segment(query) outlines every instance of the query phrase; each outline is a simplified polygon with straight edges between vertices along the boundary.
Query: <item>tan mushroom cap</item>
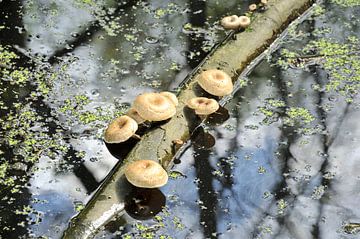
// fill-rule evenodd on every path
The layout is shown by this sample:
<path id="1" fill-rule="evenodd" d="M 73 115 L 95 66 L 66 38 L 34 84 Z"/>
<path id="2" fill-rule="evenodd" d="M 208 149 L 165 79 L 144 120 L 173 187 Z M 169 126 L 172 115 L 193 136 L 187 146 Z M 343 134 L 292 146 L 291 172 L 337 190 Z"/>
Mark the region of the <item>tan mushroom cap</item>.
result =
<path id="1" fill-rule="evenodd" d="M 212 70 L 207 70 L 202 72 L 197 78 L 199 85 L 207 92 L 213 95 L 218 96 L 222 96 L 230 94 L 233 90 L 233 84 L 231 79 L 230 76 L 223 71 L 215 69 L 210 69 Z"/>
<path id="2" fill-rule="evenodd" d="M 135 120 L 127 116 L 121 116 L 115 119 L 110 123 L 105 131 L 104 138 L 105 142 L 110 143 L 119 143 L 123 142 L 127 140 L 134 135 L 138 128 L 138 125 Z"/>
<path id="3" fill-rule="evenodd" d="M 233 15 L 229 16 L 227 16 L 223 18 L 222 17 L 221 24 L 225 29 L 234 29 L 234 30 L 239 28 L 240 26 L 240 21 L 238 17 L 239 16 Z"/>
<path id="4" fill-rule="evenodd" d="M 168 180 L 168 175 L 166 171 L 162 167 L 159 163 L 151 160 L 139 160 L 129 164 L 125 169 L 125 175 L 128 181 L 132 184 L 137 187 L 146 188 L 157 188 L 162 186 L 166 184 Z"/>
<path id="5" fill-rule="evenodd" d="M 261 3 L 265 5 L 269 2 L 266 0 L 261 0 Z"/>
<path id="6" fill-rule="evenodd" d="M 128 116 L 135 120 L 138 124 L 142 124 L 141 123 L 145 122 L 145 119 L 142 118 L 135 109 L 131 108 L 130 108 L 126 114 Z"/>
<path id="7" fill-rule="evenodd" d="M 239 19 L 240 23 L 240 27 L 245 28 L 249 26 L 251 22 L 250 18 L 246 16 L 240 16 Z"/>
<path id="8" fill-rule="evenodd" d="M 253 4 L 249 5 L 249 10 L 251 11 L 255 11 L 257 9 L 257 5 L 256 4 Z"/>
<path id="9" fill-rule="evenodd" d="M 136 97 L 133 105 L 133 109 L 137 111 L 137 112 L 143 119 L 151 121 L 160 121 L 168 119 L 175 115 L 176 111 L 175 105 L 166 97 L 158 93 L 145 93 Z"/>
<path id="10" fill-rule="evenodd" d="M 164 91 L 165 92 L 160 92 L 160 95 L 164 96 L 170 100 L 175 106 L 178 106 L 178 100 L 175 94 L 174 94 L 170 92 Z"/>
<path id="11" fill-rule="evenodd" d="M 196 114 L 199 115 L 207 115 L 211 114 L 215 112 L 219 109 L 219 105 L 217 101 L 213 99 L 211 99 L 204 97 L 196 97 L 187 101 L 187 106 L 190 108 L 194 109 Z"/>

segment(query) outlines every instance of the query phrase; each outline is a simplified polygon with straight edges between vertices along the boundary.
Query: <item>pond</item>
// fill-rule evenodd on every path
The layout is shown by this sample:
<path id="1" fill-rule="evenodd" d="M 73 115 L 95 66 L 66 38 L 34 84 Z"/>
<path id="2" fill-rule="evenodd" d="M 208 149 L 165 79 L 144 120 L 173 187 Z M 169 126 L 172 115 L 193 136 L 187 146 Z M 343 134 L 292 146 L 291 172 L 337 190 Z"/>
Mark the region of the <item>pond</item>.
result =
<path id="1" fill-rule="evenodd" d="M 237 238 L 287 238 L 359 238 L 360 212 L 357 205 L 360 194 L 360 164 L 357 157 L 360 134 L 357 120 L 359 116 L 360 32 L 360 2 L 351 0 L 330 0 L 320 4 L 298 25 L 289 27 L 276 52 L 269 52 L 247 77 L 242 86 L 225 106 L 230 118 L 216 123 L 210 121 L 203 125 L 201 135 L 215 141 L 213 145 L 205 145 L 202 140 L 193 139 L 171 169 L 169 183 L 158 190 L 132 191 L 127 197 L 130 202 L 140 195 L 147 195 L 154 200 L 149 203 L 159 213 L 149 216 L 141 216 L 133 212 L 138 208 L 130 203 L 125 213 L 113 219 L 97 234 L 96 238 Z M 227 34 L 219 25 L 218 20 L 224 15 L 244 13 L 251 1 L 150 1 L 48 1 L 27 0 L 1 2 L 0 47 L 1 86 L 0 91 L 1 132 L 0 163 L 0 238 L 60 238 L 74 215 L 80 212 L 118 160 L 109 151 L 102 139 L 107 124 L 116 116 L 124 113 L 139 93 L 150 91 L 171 90 L 176 93 L 182 81 Z"/>

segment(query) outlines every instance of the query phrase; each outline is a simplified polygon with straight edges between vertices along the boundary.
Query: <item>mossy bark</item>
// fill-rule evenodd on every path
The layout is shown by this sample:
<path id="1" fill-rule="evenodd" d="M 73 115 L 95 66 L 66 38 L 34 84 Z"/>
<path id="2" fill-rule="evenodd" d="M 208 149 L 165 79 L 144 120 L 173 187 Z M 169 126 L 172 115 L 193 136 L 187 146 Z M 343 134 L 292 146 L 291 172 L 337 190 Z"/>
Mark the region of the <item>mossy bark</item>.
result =
<path id="1" fill-rule="evenodd" d="M 187 82 L 178 96 L 179 102 L 177 109 L 177 114 L 168 122 L 144 135 L 141 140 L 131 151 L 126 158 L 125 163 L 117 165 L 106 179 L 98 191 L 80 214 L 73 219 L 68 229 L 64 234 L 64 238 L 88 238 L 109 220 L 115 216 L 121 215 L 124 211 L 124 188 L 126 188 L 126 180 L 124 180 L 124 167 L 126 163 L 140 159 L 149 159 L 161 162 L 166 169 L 174 155 L 173 145 L 172 141 L 178 139 L 187 140 L 190 136 L 190 124 L 184 113 L 185 102 L 191 98 L 197 96 L 202 93 L 197 90 L 196 76 L 201 70 L 215 68 L 221 69 L 228 73 L 233 79 L 237 79 L 237 77 L 246 66 L 249 63 L 266 49 L 286 27 L 289 23 L 295 19 L 311 6 L 314 0 L 269 0 L 268 7 L 265 12 L 256 14 L 249 30 L 237 33 L 214 51 L 203 61 L 199 68 L 191 74 Z"/>

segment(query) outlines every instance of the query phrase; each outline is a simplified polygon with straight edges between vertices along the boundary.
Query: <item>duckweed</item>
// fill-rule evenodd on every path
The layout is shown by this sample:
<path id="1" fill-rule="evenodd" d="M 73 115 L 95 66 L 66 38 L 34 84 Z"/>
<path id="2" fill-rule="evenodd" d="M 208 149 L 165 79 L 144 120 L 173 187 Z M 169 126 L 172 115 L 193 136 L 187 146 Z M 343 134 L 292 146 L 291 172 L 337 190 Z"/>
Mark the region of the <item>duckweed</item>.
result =
<path id="1" fill-rule="evenodd" d="M 322 65 L 329 74 L 330 75 L 330 79 L 326 86 L 326 91 L 334 91 L 339 93 L 345 96 L 350 99 L 358 93 L 360 85 L 360 57 L 359 53 L 360 49 L 358 48 L 359 44 L 359 39 L 353 36 L 348 38 L 346 43 L 342 43 L 332 42 L 326 39 L 322 39 L 312 42 L 305 47 L 305 52 L 315 49 L 318 53 L 324 60 Z"/>
<path id="2" fill-rule="evenodd" d="M 346 7 L 350 7 L 359 6 L 360 4 L 360 0 L 332 0 L 330 1 L 341 6 Z"/>
<path id="3" fill-rule="evenodd" d="M 288 205 L 286 201 L 283 199 L 281 199 L 277 201 L 277 204 L 278 214 L 284 214 L 285 210 L 286 209 Z"/>
<path id="4" fill-rule="evenodd" d="M 304 124 L 308 124 L 315 120 L 315 118 L 307 109 L 300 107 L 292 107 L 286 110 L 286 116 L 284 120 L 284 123 L 290 126 L 294 126 L 296 124 L 300 124 L 300 125 Z"/>

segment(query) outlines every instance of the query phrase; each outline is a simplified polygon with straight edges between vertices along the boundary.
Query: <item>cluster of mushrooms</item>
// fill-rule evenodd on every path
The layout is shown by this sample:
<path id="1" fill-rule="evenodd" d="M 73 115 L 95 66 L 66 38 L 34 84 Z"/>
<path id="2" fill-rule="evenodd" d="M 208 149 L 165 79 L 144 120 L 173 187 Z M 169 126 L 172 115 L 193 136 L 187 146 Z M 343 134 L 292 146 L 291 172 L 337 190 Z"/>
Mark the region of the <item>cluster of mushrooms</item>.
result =
<path id="1" fill-rule="evenodd" d="M 142 124 L 146 121 L 163 121 L 169 119 L 175 115 L 178 102 L 177 96 L 170 92 L 161 92 L 159 93 L 144 93 L 136 97 L 130 110 L 124 115 L 117 118 L 110 123 L 105 131 L 104 138 L 105 142 L 110 144 L 126 142 L 131 137 L 140 138 L 136 133 L 138 129 L 138 124 Z M 152 160 L 138 160 L 128 164 L 125 169 L 125 176 L 130 183 L 137 187 L 146 188 L 157 188 L 166 184 L 168 180 L 168 174 L 159 163 Z M 223 71 L 215 69 L 204 70 L 196 79 L 201 88 L 210 94 L 216 96 L 224 96 L 230 94 L 233 90 L 233 84 L 229 75 Z M 219 109 L 219 105 L 217 101 L 213 99 L 204 97 L 196 97 L 188 100 L 185 105 L 194 110 L 195 114 L 202 118 L 215 112 Z"/>
<path id="2" fill-rule="evenodd" d="M 175 115 L 178 104 L 178 98 L 172 93 L 167 91 L 158 93 L 145 93 L 137 96 L 131 109 L 124 115 L 117 118 L 110 123 L 105 132 L 104 139 L 106 143 L 112 144 L 126 142 L 130 137 L 141 138 L 135 133 L 138 129 L 138 125 L 148 121 L 152 122 L 157 121 L 163 121 L 169 119 Z M 137 187 L 144 188 L 157 188 L 166 184 L 168 180 L 168 174 L 159 163 L 152 160 L 146 160 L 142 159 L 128 164 L 125 169 L 125 176 L 130 183 Z M 197 77 L 197 81 L 201 88 L 211 95 L 221 97 L 230 94 L 233 90 L 233 84 L 230 76 L 223 71 L 216 69 L 202 71 Z M 214 99 L 203 97 L 195 97 L 187 101 L 186 105 L 190 108 L 202 119 L 211 114 L 216 112 L 219 108 L 218 102 Z M 231 29 L 235 30 L 248 27 L 251 23 L 249 16 L 239 16 L 234 15 L 225 17 L 221 21 L 221 25 L 226 29 Z M 249 9 L 250 13 L 266 8 L 267 0 L 261 0 L 259 4 L 250 4 Z"/>
<path id="3" fill-rule="evenodd" d="M 240 29 L 243 28 L 243 29 L 249 26 L 251 22 L 250 17 L 246 16 L 242 16 L 232 15 L 231 16 L 227 16 L 225 17 L 221 20 L 221 24 L 225 29 L 234 30 Z M 259 4 L 253 4 L 249 5 L 249 10 L 251 13 L 256 11 L 259 10 L 265 9 L 266 3 L 267 5 L 267 0 L 261 0 Z"/>

